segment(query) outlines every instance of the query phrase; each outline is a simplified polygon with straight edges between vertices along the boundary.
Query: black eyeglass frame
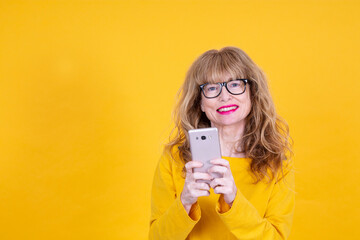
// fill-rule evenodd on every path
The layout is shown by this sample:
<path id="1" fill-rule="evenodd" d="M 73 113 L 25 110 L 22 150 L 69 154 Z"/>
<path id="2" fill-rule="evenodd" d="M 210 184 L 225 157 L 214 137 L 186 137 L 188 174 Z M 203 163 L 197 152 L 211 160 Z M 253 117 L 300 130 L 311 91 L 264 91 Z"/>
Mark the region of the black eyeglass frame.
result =
<path id="1" fill-rule="evenodd" d="M 200 85 L 201 91 L 203 93 L 204 97 L 210 99 L 218 97 L 221 94 L 223 86 L 225 86 L 226 89 L 230 94 L 235 95 L 239 95 L 243 94 L 246 90 L 246 84 L 250 83 L 248 79 L 234 79 L 236 80 L 240 80 L 244 82 L 245 84 L 244 91 L 240 93 L 235 94 L 229 91 L 228 86 L 227 88 L 227 83 L 229 83 L 235 80 L 231 80 L 227 82 L 217 83 L 215 84 L 220 84 L 221 87 L 220 90 L 219 94 L 213 97 L 207 97 L 205 94 L 204 89 L 203 89 L 205 85 L 210 84 L 208 83 L 207 83 Z"/>

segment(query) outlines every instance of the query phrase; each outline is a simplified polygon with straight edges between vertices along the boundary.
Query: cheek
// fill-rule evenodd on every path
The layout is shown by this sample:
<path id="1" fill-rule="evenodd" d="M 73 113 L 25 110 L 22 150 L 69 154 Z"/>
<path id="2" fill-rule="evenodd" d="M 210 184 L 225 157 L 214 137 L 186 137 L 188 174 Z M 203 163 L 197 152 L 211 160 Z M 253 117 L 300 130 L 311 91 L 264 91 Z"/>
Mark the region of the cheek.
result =
<path id="1" fill-rule="evenodd" d="M 243 111 L 244 117 L 247 117 L 249 114 L 251 110 L 252 106 L 252 104 L 249 97 L 247 97 L 247 98 L 243 103 L 243 107 L 244 105 Z"/>
<path id="2" fill-rule="evenodd" d="M 249 102 L 247 107 L 246 114 L 246 118 L 248 116 L 251 111 L 252 107 L 252 104 L 250 103 Z"/>
<path id="3" fill-rule="evenodd" d="M 201 103 L 200 101 L 200 106 L 202 111 L 205 112 L 210 109 L 211 109 L 214 104 L 211 100 L 205 99 L 202 98 Z"/>
<path id="4" fill-rule="evenodd" d="M 248 111 L 250 112 L 251 108 L 252 108 L 252 104 L 249 96 L 247 99 L 247 102 L 246 103 Z"/>

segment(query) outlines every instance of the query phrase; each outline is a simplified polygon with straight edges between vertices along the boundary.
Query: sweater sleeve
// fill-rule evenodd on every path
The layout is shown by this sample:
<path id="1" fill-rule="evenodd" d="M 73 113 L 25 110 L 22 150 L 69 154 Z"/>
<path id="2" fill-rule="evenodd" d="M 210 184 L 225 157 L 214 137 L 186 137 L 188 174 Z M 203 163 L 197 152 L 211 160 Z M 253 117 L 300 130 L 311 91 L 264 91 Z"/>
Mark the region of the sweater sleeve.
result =
<path id="1" fill-rule="evenodd" d="M 169 157 L 163 155 L 160 160 L 157 166 L 154 177 L 153 182 L 151 196 L 151 215 L 150 224 L 149 239 L 185 239 L 199 220 L 201 213 L 198 203 L 194 204 L 190 211 L 189 216 L 180 201 L 180 196 L 177 195 L 173 179 L 173 173 Z"/>
<path id="2" fill-rule="evenodd" d="M 220 197 L 217 204 L 216 209 L 221 219 L 232 233 L 239 239 L 251 239 L 274 240 L 276 239 L 283 240 L 287 239 L 290 233 L 295 205 L 295 181 L 293 163 L 284 165 L 284 174 L 279 174 L 273 188 L 267 207 L 264 217 L 260 215 L 256 208 L 253 206 L 239 190 L 238 191 L 233 203 L 232 207 L 226 206 L 225 202 Z"/>

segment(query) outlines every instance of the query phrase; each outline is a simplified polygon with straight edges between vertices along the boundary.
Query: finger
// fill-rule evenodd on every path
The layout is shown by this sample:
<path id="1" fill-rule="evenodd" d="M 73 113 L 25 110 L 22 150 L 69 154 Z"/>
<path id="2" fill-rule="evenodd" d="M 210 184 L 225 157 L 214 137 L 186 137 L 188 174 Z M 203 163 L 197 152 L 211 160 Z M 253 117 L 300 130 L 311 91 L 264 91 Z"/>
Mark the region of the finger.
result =
<path id="1" fill-rule="evenodd" d="M 216 165 L 212 167 L 211 167 L 208 172 L 211 173 L 220 173 L 223 177 L 229 170 L 229 169 L 223 166 Z"/>
<path id="2" fill-rule="evenodd" d="M 196 180 L 212 180 L 213 178 L 210 174 L 206 173 L 199 172 L 195 172 L 194 174 L 193 172 L 193 179 Z"/>
<path id="3" fill-rule="evenodd" d="M 214 189 L 218 186 L 226 186 L 227 184 L 227 183 L 226 179 L 222 178 L 216 178 L 210 182 L 210 187 Z"/>
<path id="4" fill-rule="evenodd" d="M 210 188 L 209 184 L 205 183 L 195 183 L 194 186 L 195 189 L 200 190 L 205 190 L 209 191 L 210 189 Z"/>
<path id="5" fill-rule="evenodd" d="M 189 161 L 189 162 L 185 164 L 186 172 L 188 173 L 192 173 L 193 168 L 198 168 L 203 166 L 203 163 L 198 161 Z"/>
<path id="6" fill-rule="evenodd" d="M 214 159 L 210 161 L 211 164 L 225 166 L 223 167 L 230 168 L 230 165 L 228 161 L 224 159 Z"/>
<path id="7" fill-rule="evenodd" d="M 209 196 L 210 194 L 210 192 L 206 190 L 193 190 L 191 193 L 192 196 L 198 198 L 196 197 L 205 196 Z"/>
<path id="8" fill-rule="evenodd" d="M 214 189 L 214 193 L 219 194 L 229 194 L 231 191 L 229 187 L 217 186 L 219 187 L 215 187 Z"/>

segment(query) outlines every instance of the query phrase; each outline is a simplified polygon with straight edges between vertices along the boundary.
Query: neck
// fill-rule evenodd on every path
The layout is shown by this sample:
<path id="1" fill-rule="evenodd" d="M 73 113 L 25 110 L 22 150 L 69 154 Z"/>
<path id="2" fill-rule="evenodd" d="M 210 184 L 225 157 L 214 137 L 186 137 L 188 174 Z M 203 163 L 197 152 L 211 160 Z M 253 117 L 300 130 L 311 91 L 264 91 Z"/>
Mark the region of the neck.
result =
<path id="1" fill-rule="evenodd" d="M 232 126 L 216 126 L 215 124 L 211 124 L 212 127 L 216 127 L 218 129 L 219 133 L 219 137 L 222 155 L 224 156 L 231 157 L 245 157 L 245 153 L 238 153 L 235 149 L 235 147 L 240 139 L 242 138 L 245 126 L 244 122 L 240 125 Z"/>

